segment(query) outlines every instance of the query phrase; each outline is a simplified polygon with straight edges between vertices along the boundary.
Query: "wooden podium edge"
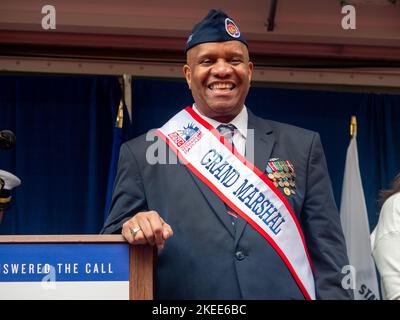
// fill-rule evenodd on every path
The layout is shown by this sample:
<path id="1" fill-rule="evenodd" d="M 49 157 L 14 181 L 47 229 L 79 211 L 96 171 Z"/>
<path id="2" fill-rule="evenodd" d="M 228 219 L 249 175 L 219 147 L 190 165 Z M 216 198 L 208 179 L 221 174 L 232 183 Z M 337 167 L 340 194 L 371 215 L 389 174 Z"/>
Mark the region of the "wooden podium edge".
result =
<path id="1" fill-rule="evenodd" d="M 130 294 L 129 300 L 154 300 L 154 282 L 155 266 L 155 262 L 157 251 L 156 246 L 152 247 L 147 245 L 130 245 Z"/>
<path id="2" fill-rule="evenodd" d="M 129 269 L 130 273 L 129 280 L 129 300 L 152 300 L 154 297 L 154 285 L 155 263 L 157 251 L 156 247 L 145 245 L 129 245 Z M 0 244 L 3 243 L 13 244 L 18 243 L 126 243 L 125 238 L 121 235 L 11 235 L 0 235 Z"/>

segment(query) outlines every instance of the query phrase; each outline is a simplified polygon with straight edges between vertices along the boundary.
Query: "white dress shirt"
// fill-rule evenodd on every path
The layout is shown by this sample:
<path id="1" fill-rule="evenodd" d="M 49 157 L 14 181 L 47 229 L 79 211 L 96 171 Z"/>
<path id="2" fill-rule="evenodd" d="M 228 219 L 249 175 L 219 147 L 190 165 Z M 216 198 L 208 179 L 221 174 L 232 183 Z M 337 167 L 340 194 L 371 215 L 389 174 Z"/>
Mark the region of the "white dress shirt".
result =
<path id="1" fill-rule="evenodd" d="M 248 117 L 247 109 L 245 105 L 244 105 L 240 113 L 229 123 L 235 126 L 238 130 L 234 132 L 233 139 L 233 143 L 237 151 L 243 156 L 245 156 L 246 147 L 245 147 L 247 135 Z M 194 103 L 193 105 L 193 110 L 201 116 L 205 120 L 211 124 L 216 129 L 222 123 L 217 121 L 202 114 L 198 109 Z"/>
<path id="2" fill-rule="evenodd" d="M 400 300 L 400 192 L 388 198 L 383 205 L 380 214 L 379 221 L 371 236 L 371 241 L 372 253 L 381 276 L 382 298 L 392 300 Z"/>

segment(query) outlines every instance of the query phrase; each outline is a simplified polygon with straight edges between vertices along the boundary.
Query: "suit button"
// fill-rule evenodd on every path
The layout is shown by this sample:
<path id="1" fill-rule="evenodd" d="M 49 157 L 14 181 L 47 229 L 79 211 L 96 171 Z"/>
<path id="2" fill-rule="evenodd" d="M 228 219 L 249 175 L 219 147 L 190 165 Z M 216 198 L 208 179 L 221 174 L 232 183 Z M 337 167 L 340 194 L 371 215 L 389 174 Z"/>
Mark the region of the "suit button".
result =
<path id="1" fill-rule="evenodd" d="M 235 255 L 236 255 L 236 259 L 240 261 L 244 259 L 245 257 L 244 253 L 241 251 L 237 251 Z"/>

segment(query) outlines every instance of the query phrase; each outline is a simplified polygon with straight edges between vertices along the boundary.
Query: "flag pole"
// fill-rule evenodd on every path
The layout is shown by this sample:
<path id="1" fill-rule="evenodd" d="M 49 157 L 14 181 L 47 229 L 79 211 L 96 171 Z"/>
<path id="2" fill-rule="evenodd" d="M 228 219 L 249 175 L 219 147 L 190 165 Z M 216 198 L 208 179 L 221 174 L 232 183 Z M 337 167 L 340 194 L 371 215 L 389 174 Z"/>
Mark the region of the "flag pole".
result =
<path id="1" fill-rule="evenodd" d="M 351 116 L 350 132 L 351 138 L 358 136 L 357 135 L 357 121 L 356 116 L 352 115 L 354 116 Z"/>
<path id="2" fill-rule="evenodd" d="M 343 232 L 346 242 L 347 252 L 350 265 L 354 268 L 351 274 L 351 283 L 346 287 L 353 289 L 355 300 L 374 300 L 379 299 L 380 295 L 375 265 L 372 256 L 370 240 L 370 233 L 367 210 L 359 165 L 357 145 L 356 137 L 357 133 L 357 125 L 356 116 L 351 115 L 350 130 L 351 139 L 347 150 L 342 190 L 342 195 L 340 207 L 340 216 Z"/>

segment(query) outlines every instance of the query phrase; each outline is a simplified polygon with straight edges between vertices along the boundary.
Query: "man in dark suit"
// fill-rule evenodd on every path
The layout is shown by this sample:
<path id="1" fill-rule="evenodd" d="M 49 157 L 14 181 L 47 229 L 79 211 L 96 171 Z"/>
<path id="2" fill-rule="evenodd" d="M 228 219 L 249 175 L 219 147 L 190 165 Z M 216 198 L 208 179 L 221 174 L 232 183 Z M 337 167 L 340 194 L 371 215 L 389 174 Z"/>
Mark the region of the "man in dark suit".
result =
<path id="1" fill-rule="evenodd" d="M 158 245 L 156 284 L 156 298 L 163 299 L 305 299 L 303 294 L 287 265 L 274 246 L 270 245 L 258 230 L 227 204 L 184 163 L 171 164 L 168 156 L 165 164 L 149 162 L 149 148 L 155 143 L 141 136 L 124 144 L 121 148 L 118 172 L 115 183 L 111 211 L 103 229 L 102 233 L 121 233 L 130 243 Z M 198 115 L 220 131 L 235 147 L 240 154 L 254 161 L 255 166 L 268 177 L 293 211 L 304 237 L 311 262 L 313 283 L 316 299 L 352 299 L 351 293 L 341 287 L 342 267 L 348 264 L 348 260 L 338 212 L 334 201 L 322 146 L 317 133 L 292 126 L 262 119 L 252 114 L 244 104 L 250 85 L 253 65 L 249 60 L 247 43 L 236 24 L 224 12 L 212 10 L 193 30 L 186 45 L 187 63 L 183 70 L 195 102 L 193 109 Z"/>

